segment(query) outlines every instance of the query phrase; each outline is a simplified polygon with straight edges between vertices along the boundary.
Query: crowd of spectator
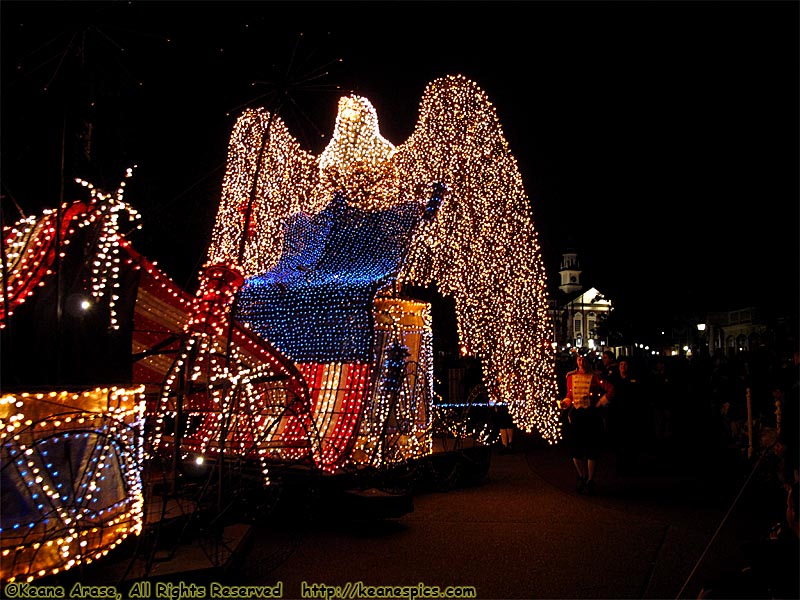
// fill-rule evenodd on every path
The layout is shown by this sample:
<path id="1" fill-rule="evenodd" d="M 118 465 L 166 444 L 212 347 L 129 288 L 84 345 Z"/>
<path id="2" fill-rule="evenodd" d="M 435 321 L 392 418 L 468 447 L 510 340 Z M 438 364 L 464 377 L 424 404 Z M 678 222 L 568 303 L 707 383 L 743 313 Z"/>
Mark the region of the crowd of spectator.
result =
<path id="1" fill-rule="evenodd" d="M 713 355 L 679 356 L 613 356 L 613 364 L 601 362 L 600 355 L 594 355 L 593 367 L 596 372 L 614 381 L 618 376 L 618 362 L 624 358 L 629 379 L 635 380 L 638 406 L 635 407 L 639 444 L 653 449 L 668 448 L 676 452 L 686 449 L 736 455 L 746 461 L 766 449 L 773 449 L 785 457 L 787 479 L 791 479 L 791 469 L 796 467 L 798 418 L 798 382 L 800 375 L 798 352 L 779 356 L 771 353 L 755 351 L 728 356 L 720 351 Z M 561 398 L 565 393 L 566 373 L 574 367 L 574 357 L 569 357 L 558 365 Z M 608 431 L 612 434 L 619 423 L 613 424 L 613 396 L 607 417 Z M 615 437 L 610 434 L 607 439 L 611 449 Z M 631 415 L 625 414 L 620 416 L 623 424 Z"/>
<path id="2" fill-rule="evenodd" d="M 610 402 L 605 410 L 607 448 L 620 472 L 633 477 L 651 467 L 656 458 L 666 456 L 674 465 L 700 462 L 728 470 L 714 475 L 742 488 L 752 519 L 752 536 L 742 550 L 743 564 L 731 565 L 730 571 L 705 584 L 700 598 L 800 598 L 798 518 L 798 466 L 800 455 L 798 439 L 800 396 L 800 356 L 797 351 L 780 356 L 762 350 L 748 353 L 687 356 L 618 356 L 610 352 L 594 360 L 595 373 L 611 382 Z M 571 360 L 563 364 L 559 379 L 566 379 Z"/>

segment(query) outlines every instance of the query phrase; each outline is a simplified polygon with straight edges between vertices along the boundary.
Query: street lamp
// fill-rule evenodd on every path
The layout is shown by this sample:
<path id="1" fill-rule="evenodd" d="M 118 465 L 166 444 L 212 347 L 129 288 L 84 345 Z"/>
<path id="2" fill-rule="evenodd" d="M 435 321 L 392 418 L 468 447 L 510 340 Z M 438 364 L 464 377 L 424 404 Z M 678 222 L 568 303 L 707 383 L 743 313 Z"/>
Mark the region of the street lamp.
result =
<path id="1" fill-rule="evenodd" d="M 705 337 L 706 325 L 705 323 L 697 323 L 696 327 L 697 327 L 699 341 L 699 349 L 705 353 L 706 349 Z"/>

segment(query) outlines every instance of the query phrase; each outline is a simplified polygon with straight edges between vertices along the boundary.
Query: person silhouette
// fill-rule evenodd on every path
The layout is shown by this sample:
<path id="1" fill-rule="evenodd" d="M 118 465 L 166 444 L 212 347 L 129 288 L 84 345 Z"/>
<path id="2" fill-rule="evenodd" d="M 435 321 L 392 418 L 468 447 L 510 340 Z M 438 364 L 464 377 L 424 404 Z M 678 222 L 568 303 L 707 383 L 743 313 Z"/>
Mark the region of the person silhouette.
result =
<path id="1" fill-rule="evenodd" d="M 588 356 L 579 353 L 576 357 L 577 368 L 566 375 L 567 390 L 566 396 L 560 403 L 560 407 L 567 411 L 566 420 L 566 431 L 570 456 L 577 473 L 577 491 L 581 493 L 594 494 L 596 490 L 595 473 L 603 442 L 604 428 L 602 415 L 599 409 L 609 404 L 610 395 L 614 392 L 610 382 L 594 373 Z"/>

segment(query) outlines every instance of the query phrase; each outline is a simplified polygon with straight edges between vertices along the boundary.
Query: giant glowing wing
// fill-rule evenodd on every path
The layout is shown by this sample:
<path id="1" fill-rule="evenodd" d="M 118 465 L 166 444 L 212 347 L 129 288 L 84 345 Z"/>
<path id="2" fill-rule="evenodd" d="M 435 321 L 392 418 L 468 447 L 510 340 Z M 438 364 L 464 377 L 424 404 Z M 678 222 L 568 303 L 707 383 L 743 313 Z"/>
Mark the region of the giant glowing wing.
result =
<path id="1" fill-rule="evenodd" d="M 316 191 L 319 179 L 318 158 L 302 149 L 280 118 L 263 109 L 248 109 L 238 118 L 230 138 L 226 173 L 223 182 L 222 197 L 217 215 L 208 257 L 208 264 L 225 264 L 239 268 L 245 277 L 264 271 L 276 261 L 281 251 L 282 228 L 289 216 L 301 212 L 315 213 L 323 207 L 316 203 Z"/>
<path id="2" fill-rule="evenodd" d="M 460 76 L 449 76 L 430 82 L 422 98 L 417 126 L 409 140 L 397 149 L 393 159 L 400 179 L 418 187 L 434 181 L 446 182 L 450 190 L 434 219 L 421 225 L 400 279 L 407 282 L 425 285 L 435 282 L 441 292 L 455 299 L 460 344 L 483 360 L 485 382 L 508 406 L 516 424 L 527 431 L 536 428 L 550 442 L 559 439 L 557 410 L 553 401 L 557 393 L 553 370 L 552 328 L 547 310 L 546 276 L 529 204 L 515 158 L 510 151 L 493 106 L 478 85 Z"/>

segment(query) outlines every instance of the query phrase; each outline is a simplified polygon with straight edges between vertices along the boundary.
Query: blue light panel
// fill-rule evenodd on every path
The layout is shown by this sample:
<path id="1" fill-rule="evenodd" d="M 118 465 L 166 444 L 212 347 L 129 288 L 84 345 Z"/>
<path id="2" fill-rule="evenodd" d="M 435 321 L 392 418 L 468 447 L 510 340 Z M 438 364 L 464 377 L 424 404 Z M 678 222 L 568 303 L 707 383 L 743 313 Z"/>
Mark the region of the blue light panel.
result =
<path id="1" fill-rule="evenodd" d="M 383 211 L 367 211 L 349 206 L 338 194 L 325 209 L 313 217 L 298 212 L 286 222 L 282 254 L 274 268 L 263 274 L 249 278 L 241 289 L 236 317 L 296 362 L 373 361 L 373 324 L 372 305 L 375 293 L 396 277 L 406 256 L 413 232 L 420 221 L 420 207 L 414 202 L 402 203 Z"/>

